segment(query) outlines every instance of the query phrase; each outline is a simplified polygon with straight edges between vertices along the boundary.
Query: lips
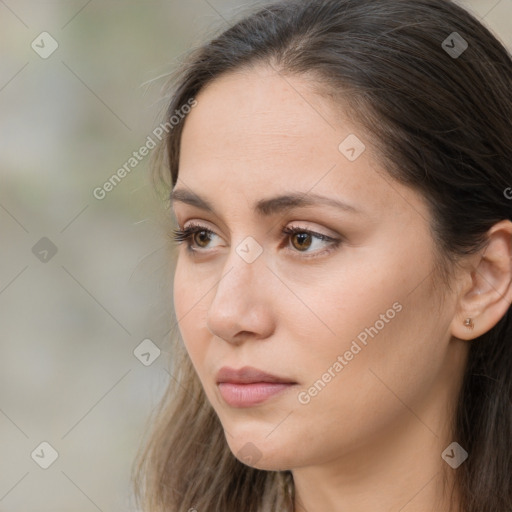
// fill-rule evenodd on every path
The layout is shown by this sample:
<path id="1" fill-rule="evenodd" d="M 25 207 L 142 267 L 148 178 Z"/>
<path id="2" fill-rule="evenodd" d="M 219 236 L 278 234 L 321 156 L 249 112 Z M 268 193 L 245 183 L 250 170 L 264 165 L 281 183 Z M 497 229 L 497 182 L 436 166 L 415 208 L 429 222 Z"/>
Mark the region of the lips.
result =
<path id="1" fill-rule="evenodd" d="M 261 382 L 272 383 L 295 384 L 297 383 L 290 379 L 273 375 L 249 366 L 238 369 L 234 369 L 229 367 L 222 367 L 217 374 L 216 381 L 218 383 L 249 384 L 254 383 L 263 383 Z"/>
<path id="2" fill-rule="evenodd" d="M 252 367 L 244 367 L 238 370 L 227 367 L 223 367 L 217 374 L 217 385 L 220 393 L 225 402 L 232 407 L 241 408 L 256 406 L 294 386 L 296 382 L 287 378 L 276 376 L 262 371 Z"/>

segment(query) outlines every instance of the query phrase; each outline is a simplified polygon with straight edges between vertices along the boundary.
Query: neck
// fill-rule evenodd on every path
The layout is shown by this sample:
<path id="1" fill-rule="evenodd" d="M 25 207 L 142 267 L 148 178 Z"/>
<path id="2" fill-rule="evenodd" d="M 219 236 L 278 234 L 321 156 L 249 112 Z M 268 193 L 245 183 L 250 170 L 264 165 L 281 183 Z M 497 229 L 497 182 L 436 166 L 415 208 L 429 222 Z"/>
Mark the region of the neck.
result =
<path id="1" fill-rule="evenodd" d="M 418 415 L 405 405 L 402 415 L 369 443 L 351 449 L 340 456 L 319 461 L 315 465 L 293 469 L 295 492 L 294 512 L 316 512 L 322 510 L 336 512 L 346 511 L 357 512 L 456 512 L 455 502 L 450 503 L 450 495 L 454 485 L 455 471 L 442 459 L 441 454 L 453 441 L 453 413 L 446 412 L 453 409 L 453 398 L 446 390 L 441 400 L 443 390 L 437 390 L 426 399 L 431 403 L 416 404 L 415 409 L 422 412 Z M 440 402 L 445 408 L 440 412 Z"/>

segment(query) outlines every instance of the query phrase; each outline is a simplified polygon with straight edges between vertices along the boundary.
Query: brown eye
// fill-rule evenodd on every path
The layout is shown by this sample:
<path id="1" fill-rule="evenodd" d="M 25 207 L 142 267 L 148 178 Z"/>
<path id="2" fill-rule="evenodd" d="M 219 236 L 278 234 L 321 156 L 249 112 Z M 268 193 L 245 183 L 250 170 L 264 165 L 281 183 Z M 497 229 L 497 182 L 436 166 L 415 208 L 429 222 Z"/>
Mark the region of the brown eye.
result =
<path id="1" fill-rule="evenodd" d="M 325 255 L 338 248 L 342 241 L 301 227 L 285 227 L 282 228 L 282 234 L 286 236 L 288 250 L 291 250 L 294 254 L 301 253 L 303 254 L 302 258 L 313 258 Z M 206 227 L 198 225 L 192 225 L 186 228 L 175 230 L 173 239 L 179 244 L 186 242 L 188 251 L 192 254 L 195 253 L 207 253 L 213 238 L 219 236 Z M 320 251 L 310 251 L 309 249 L 317 244 L 321 246 L 322 244 L 327 245 L 327 249 Z"/>
<path id="2" fill-rule="evenodd" d="M 311 236 L 309 233 L 295 233 L 291 238 L 291 239 L 293 246 L 299 250 L 308 250 L 312 243 Z"/>
<path id="3" fill-rule="evenodd" d="M 197 231 L 193 234 L 193 238 L 194 242 L 196 242 L 199 247 L 207 247 L 209 242 L 211 241 L 209 233 L 211 232 L 204 230 L 200 230 L 202 231 Z"/>
<path id="4" fill-rule="evenodd" d="M 201 251 L 206 248 L 211 242 L 213 237 L 217 236 L 215 233 L 205 227 L 197 225 L 191 225 L 191 226 L 181 229 L 174 230 L 173 240 L 179 244 L 186 242 L 187 246 L 190 251 L 199 250 Z M 195 246 L 199 249 L 194 249 Z"/>
<path id="5" fill-rule="evenodd" d="M 314 232 L 302 227 L 294 226 L 296 227 L 282 227 L 282 234 L 287 236 L 288 245 L 291 246 L 290 249 L 294 254 L 302 253 L 301 258 L 313 258 L 325 255 L 336 249 L 341 244 L 341 240 L 330 237 L 324 234 Z M 318 245 L 322 246 L 322 244 L 327 245 L 327 249 L 320 251 L 311 251 L 310 248 Z"/>

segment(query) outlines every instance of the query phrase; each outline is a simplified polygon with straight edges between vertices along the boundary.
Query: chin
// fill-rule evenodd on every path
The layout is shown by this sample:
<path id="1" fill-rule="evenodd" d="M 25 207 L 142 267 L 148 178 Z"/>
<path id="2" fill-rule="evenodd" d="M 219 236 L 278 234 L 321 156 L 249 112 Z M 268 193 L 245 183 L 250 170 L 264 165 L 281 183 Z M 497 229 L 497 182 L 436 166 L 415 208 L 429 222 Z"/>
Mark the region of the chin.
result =
<path id="1" fill-rule="evenodd" d="M 272 471 L 279 471 L 290 470 L 297 462 L 297 450 L 294 450 L 292 446 L 287 446 L 284 439 L 276 438 L 272 441 L 264 437 L 268 434 L 246 432 L 246 435 L 240 433 L 234 438 L 225 432 L 226 440 L 230 450 L 237 459 L 248 466 L 261 470 Z"/>

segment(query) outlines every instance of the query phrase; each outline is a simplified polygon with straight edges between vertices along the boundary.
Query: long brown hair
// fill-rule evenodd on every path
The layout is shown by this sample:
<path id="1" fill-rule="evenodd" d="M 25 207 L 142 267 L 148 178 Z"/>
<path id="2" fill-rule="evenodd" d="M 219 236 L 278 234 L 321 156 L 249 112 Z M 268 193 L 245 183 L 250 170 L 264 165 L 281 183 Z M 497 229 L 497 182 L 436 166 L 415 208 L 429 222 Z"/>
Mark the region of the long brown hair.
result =
<path id="1" fill-rule="evenodd" d="M 238 22 L 191 53 L 175 77 L 166 122 L 208 84 L 225 73 L 258 64 L 271 65 L 277 72 L 307 76 L 326 94 L 348 106 L 352 117 L 364 127 L 386 171 L 395 179 L 419 191 L 427 200 L 432 212 L 432 230 L 441 260 L 440 273 L 449 285 L 453 269 L 459 258 L 483 248 L 487 230 L 498 221 L 512 218 L 512 204 L 505 191 L 512 183 L 512 61 L 506 49 L 476 18 L 455 3 L 445 0 L 282 0 L 270 4 Z M 151 428 L 134 466 L 134 481 L 137 499 L 145 512 L 280 512 L 293 510 L 294 489 L 291 471 L 262 471 L 243 464 L 230 453 L 220 422 L 205 395 L 176 329 L 172 332 L 173 352 L 171 383 L 151 422 Z M 456 470 L 456 487 L 463 512 L 512 512 L 512 323 L 510 309 L 492 329 L 472 342 L 453 427 L 456 440 L 469 452 L 469 459 Z M 156 176 L 171 189 L 177 183 L 182 122 L 170 128 L 154 162 Z"/>

